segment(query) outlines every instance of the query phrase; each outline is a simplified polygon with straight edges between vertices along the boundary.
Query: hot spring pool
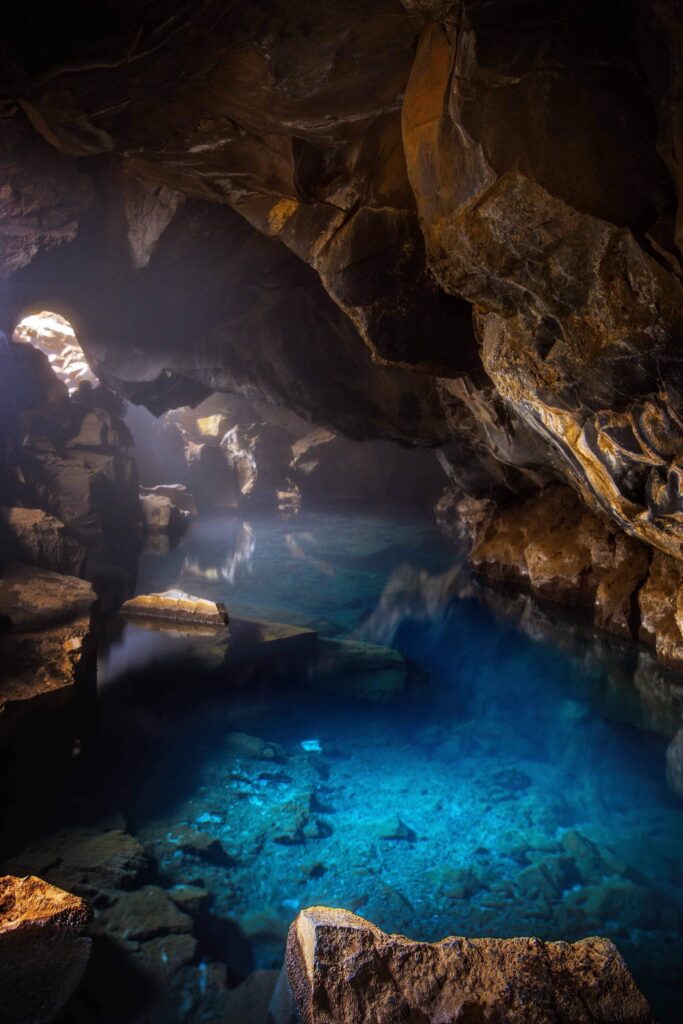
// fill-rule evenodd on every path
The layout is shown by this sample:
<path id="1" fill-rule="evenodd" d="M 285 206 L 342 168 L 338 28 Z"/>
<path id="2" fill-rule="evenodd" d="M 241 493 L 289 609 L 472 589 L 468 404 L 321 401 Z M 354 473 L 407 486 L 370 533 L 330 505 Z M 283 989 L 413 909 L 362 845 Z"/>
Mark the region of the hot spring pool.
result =
<path id="1" fill-rule="evenodd" d="M 204 680 L 164 646 L 163 638 L 128 626 L 117 631 L 100 664 L 101 721 L 28 844 L 62 827 L 122 820 L 151 858 L 154 884 L 169 890 L 189 884 L 211 892 L 193 970 L 225 962 L 230 985 L 257 968 L 280 967 L 287 927 L 300 907 L 319 903 L 350 908 L 388 930 L 431 941 L 453 933 L 474 936 L 535 935 L 552 940 L 602 934 L 614 939 L 663 1022 L 680 1021 L 683 1004 L 683 805 L 666 789 L 664 756 L 668 737 L 653 728 L 662 718 L 643 697 L 643 658 L 595 639 L 566 647 L 525 609 L 525 630 L 496 612 L 503 606 L 471 592 L 451 546 L 426 524 L 362 515 L 305 514 L 292 521 L 256 517 L 246 524 L 225 518 L 200 520 L 174 552 L 142 556 L 137 589 L 140 594 L 174 586 L 225 602 L 232 613 L 314 626 L 322 637 L 354 637 L 394 647 L 428 674 L 405 693 L 384 702 L 319 690 L 306 678 L 276 678 L 237 688 Z"/>

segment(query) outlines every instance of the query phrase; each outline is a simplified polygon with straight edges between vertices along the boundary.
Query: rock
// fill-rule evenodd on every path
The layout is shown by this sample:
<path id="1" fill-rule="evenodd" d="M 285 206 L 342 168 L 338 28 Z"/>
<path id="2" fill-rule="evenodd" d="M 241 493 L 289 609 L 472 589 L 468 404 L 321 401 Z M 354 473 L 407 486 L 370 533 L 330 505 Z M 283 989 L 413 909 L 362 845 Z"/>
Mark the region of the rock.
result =
<path id="1" fill-rule="evenodd" d="M 220 441 L 232 426 L 229 417 L 220 413 L 209 416 L 196 418 L 196 427 L 200 436 L 205 439 L 216 442 Z"/>
<path id="2" fill-rule="evenodd" d="M 683 615 L 679 609 L 683 609 L 683 563 L 656 551 L 653 557 L 649 575 L 638 596 L 640 615 L 640 639 L 654 646 L 658 657 L 663 663 L 675 667 L 683 667 Z"/>
<path id="3" fill-rule="evenodd" d="M 236 470 L 226 458 L 224 450 L 218 444 L 204 443 L 197 444 L 189 440 L 185 446 L 185 458 L 187 469 L 187 484 L 200 509 L 234 509 L 240 504 L 240 489 Z"/>
<path id="4" fill-rule="evenodd" d="M 372 831 L 376 833 L 377 837 L 382 840 L 404 840 L 412 842 L 416 840 L 417 836 L 414 830 L 403 821 L 398 815 L 394 814 L 385 820 L 374 825 Z"/>
<path id="5" fill-rule="evenodd" d="M 97 905 L 111 903 L 119 894 L 121 889 L 128 889 L 139 883 L 148 870 L 148 862 L 141 843 L 121 828 L 94 830 L 72 828 L 63 830 L 24 848 L 20 856 L 4 865 L 7 870 L 30 870 L 45 876 L 49 882 L 86 897 Z"/>
<path id="6" fill-rule="evenodd" d="M 220 867 L 233 867 L 236 861 L 226 851 L 218 838 L 208 833 L 189 826 L 173 827 L 168 834 L 168 841 L 174 844 L 184 853 L 210 864 Z M 178 903 L 176 892 L 172 891 L 170 895 L 174 902 Z M 190 900 L 192 893 L 186 894 L 186 898 Z M 198 894 L 194 893 L 196 899 Z"/>
<path id="7" fill-rule="evenodd" d="M 229 621 L 228 612 L 222 603 L 199 598 L 178 590 L 170 590 L 159 594 L 140 595 L 130 599 L 123 604 L 120 610 L 122 616 L 133 619 L 151 620 L 169 624 L 169 629 L 175 624 L 183 626 L 213 626 L 223 628 Z"/>
<path id="8" fill-rule="evenodd" d="M 211 895 L 208 890 L 194 885 L 177 885 L 168 891 L 169 896 L 182 912 L 188 914 L 193 917 L 202 912 L 210 901 Z"/>
<path id="9" fill-rule="evenodd" d="M 226 750 L 229 756 L 252 760 L 272 761 L 282 763 L 286 760 L 286 755 L 284 750 L 279 744 L 263 740 L 257 737 L 241 732 L 230 732 L 226 737 Z"/>
<path id="10" fill-rule="evenodd" d="M 84 934 L 91 916 L 91 910 L 85 901 L 32 876 L 22 877 L 0 876 L 0 1002 L 4 1024 L 46 1024 L 53 1019 L 69 999 L 82 977 L 89 958 L 91 942 Z"/>
<path id="11" fill-rule="evenodd" d="M 315 906 L 301 912 L 290 929 L 287 942 L 286 971 L 295 1009 L 304 1024 L 345 1024 L 361 1020 L 370 1023 L 418 1018 L 432 1024 L 449 1020 L 505 1020 L 507 1024 L 536 1022 L 547 1024 L 584 1019 L 609 1024 L 626 1021 L 636 1024 L 654 1024 L 654 1019 L 615 946 L 606 939 L 592 938 L 573 943 L 545 943 L 537 939 L 473 939 L 453 937 L 434 944 L 418 943 L 398 935 L 388 935 L 350 912 Z M 296 1018 L 280 1010 L 275 1024 L 283 1024 Z"/>
<path id="12" fill-rule="evenodd" d="M 40 509 L 14 508 L 0 508 L 0 529 L 5 538 L 11 554 L 16 560 L 56 572 L 74 576 L 79 576 L 85 565 L 86 551 L 73 537 L 69 536 L 62 522 Z"/>
<path id="13" fill-rule="evenodd" d="M 140 502 L 144 530 L 151 534 L 159 533 L 173 535 L 181 532 L 185 525 L 185 518 L 176 507 L 170 498 L 159 494 L 151 494 L 142 489 L 140 495 Z"/>
<path id="14" fill-rule="evenodd" d="M 113 449 L 125 447 L 133 447 L 134 443 L 130 432 L 123 421 L 106 410 L 101 408 L 93 408 L 86 411 L 80 420 L 77 432 L 70 435 L 65 445 L 66 449 L 84 448 L 101 449 Z"/>
<path id="15" fill-rule="evenodd" d="M 175 508 L 186 517 L 191 518 L 197 515 L 197 508 L 191 493 L 183 484 L 161 484 L 153 487 L 145 487 L 141 488 L 141 494 L 146 495 L 158 495 L 170 500 Z"/>
<path id="16" fill-rule="evenodd" d="M 225 1021 L 234 1021 L 240 1024 L 265 1024 L 268 1009 L 280 972 L 273 970 L 256 970 L 251 974 L 237 987 L 228 991 L 225 998 L 226 1014 Z"/>
<path id="17" fill-rule="evenodd" d="M 70 576 L 66 576 L 35 567 L 26 566 L 18 563 L 10 563 L 4 568 L 0 581 L 0 613 L 9 616 L 16 629 L 23 630 L 34 629 L 88 616 L 96 597 L 92 587 L 88 582 Z"/>
<path id="18" fill-rule="evenodd" d="M 112 905 L 101 911 L 94 922 L 93 929 L 94 934 L 105 934 L 116 940 L 140 942 L 168 935 L 176 935 L 191 932 L 193 925 L 191 917 L 181 912 L 167 892 L 156 886 L 148 885 L 140 889 L 120 894 Z"/>
<path id="19" fill-rule="evenodd" d="M 12 563 L 6 566 L 0 581 L 0 616 L 12 622 L 13 628 L 0 635 L 0 740 L 4 741 L 13 733 L 20 718 L 28 714 L 46 713 L 75 699 L 81 685 L 94 677 L 95 668 L 91 638 L 91 609 L 96 596 L 90 584 L 76 578 L 63 576 L 40 569 Z"/>
<path id="20" fill-rule="evenodd" d="M 645 546 L 617 531 L 604 519 L 590 512 L 572 490 L 566 487 L 548 487 L 527 501 L 504 511 L 488 515 L 475 532 L 471 556 L 473 566 L 487 577 L 510 583 L 526 585 L 540 597 L 560 603 L 591 608 L 598 626 L 626 637 L 633 636 L 632 603 L 638 589 L 648 573 L 649 557 Z"/>
<path id="21" fill-rule="evenodd" d="M 309 679 L 312 684 L 323 689 L 373 701 L 387 701 L 405 692 L 411 683 L 417 682 L 422 675 L 413 668 L 399 652 L 391 648 L 353 640 L 319 639 L 317 643 L 317 656 L 309 674 Z"/>
<path id="22" fill-rule="evenodd" d="M 27 504 L 31 502 L 47 511 L 63 522 L 75 535 L 86 540 L 95 540 L 107 535 L 134 531 L 139 522 L 138 484 L 134 460 L 122 451 L 78 448 L 59 450 L 36 435 L 28 435 L 19 454 L 18 465 L 25 482 L 24 489 Z"/>

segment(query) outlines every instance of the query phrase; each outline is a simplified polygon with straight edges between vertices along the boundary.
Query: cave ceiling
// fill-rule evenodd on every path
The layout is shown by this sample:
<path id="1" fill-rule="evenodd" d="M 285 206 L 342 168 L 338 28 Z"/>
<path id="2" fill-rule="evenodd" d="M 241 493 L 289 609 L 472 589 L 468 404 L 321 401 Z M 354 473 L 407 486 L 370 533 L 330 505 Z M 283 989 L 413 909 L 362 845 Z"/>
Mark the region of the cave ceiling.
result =
<path id="1" fill-rule="evenodd" d="M 471 493 L 525 491 L 553 478 L 564 478 L 630 533 L 678 557 L 683 556 L 683 213 L 683 10 L 678 0 L 611 0 L 598 4 L 565 0 L 338 0 L 95 2 L 39 5 L 30 1 L 3 5 L 1 25 L 0 212 L 0 324 L 8 333 L 24 313 L 48 307 L 70 318 L 95 371 L 118 391 L 158 412 L 220 390 L 267 398 L 356 438 L 386 437 L 408 444 L 442 447 L 454 478 Z"/>

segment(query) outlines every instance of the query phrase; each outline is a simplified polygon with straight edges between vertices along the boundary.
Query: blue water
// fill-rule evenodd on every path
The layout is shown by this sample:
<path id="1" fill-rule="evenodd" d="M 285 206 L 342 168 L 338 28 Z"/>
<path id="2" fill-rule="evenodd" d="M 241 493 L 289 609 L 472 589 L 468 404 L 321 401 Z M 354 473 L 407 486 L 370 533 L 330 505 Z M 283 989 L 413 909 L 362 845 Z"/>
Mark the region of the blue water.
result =
<path id="1" fill-rule="evenodd" d="M 154 857 L 158 877 L 167 888 L 191 881 L 211 891 L 213 915 L 234 929 L 230 945 L 210 955 L 224 958 L 234 979 L 257 967 L 279 967 L 288 925 L 300 907 L 318 903 L 350 907 L 384 929 L 431 941 L 452 934 L 574 939 L 598 933 L 613 938 L 664 1022 L 680 1021 L 683 1004 L 683 805 L 666 788 L 664 755 L 668 737 L 651 728 L 654 722 L 672 723 L 643 697 L 643 656 L 596 639 L 578 640 L 570 628 L 526 614 L 521 622 L 506 617 L 514 603 L 472 588 L 461 555 L 425 523 L 376 517 L 315 514 L 288 520 L 254 518 L 248 524 L 224 518 L 200 521 L 174 552 L 144 555 L 136 589 L 142 593 L 178 586 L 195 594 L 224 600 L 232 614 L 314 626 L 321 636 L 358 639 L 395 647 L 418 668 L 406 689 L 380 702 L 342 677 L 330 692 L 304 671 L 240 682 L 188 676 L 183 657 L 169 653 L 162 636 L 125 626 L 100 665 L 103 731 L 94 751 L 76 771 L 79 793 L 124 814 L 127 827 Z M 198 856 L 186 843 L 188 828 L 219 840 L 225 857 Z M 255 737 L 263 756 L 245 756 L 243 736 Z"/>

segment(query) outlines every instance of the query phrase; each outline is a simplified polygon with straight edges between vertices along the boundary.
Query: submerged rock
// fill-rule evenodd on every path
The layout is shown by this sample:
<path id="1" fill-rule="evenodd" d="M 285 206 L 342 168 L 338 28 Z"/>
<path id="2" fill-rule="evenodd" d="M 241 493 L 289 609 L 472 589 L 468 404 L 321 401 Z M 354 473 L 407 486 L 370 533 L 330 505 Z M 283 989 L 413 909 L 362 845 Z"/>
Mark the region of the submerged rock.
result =
<path id="1" fill-rule="evenodd" d="M 308 677 L 314 685 L 326 690 L 374 701 L 386 701 L 406 691 L 411 681 L 418 679 L 422 675 L 397 651 L 388 647 L 353 640 L 319 639 L 317 643 L 317 657 Z"/>
<path id="2" fill-rule="evenodd" d="M 84 934 L 91 915 L 90 908 L 84 900 L 32 876 L 24 877 L 5 876 L 0 878 L 0 1002 L 3 1024 L 47 1024 L 64 1006 L 81 979 L 89 958 L 91 942 Z"/>
<path id="3" fill-rule="evenodd" d="M 289 930 L 286 958 L 286 982 L 282 978 L 271 1005 L 270 1022 L 284 1024 L 299 1020 L 306 1024 L 384 1024 L 389 1021 L 419 1020 L 427 1024 L 442 1024 L 446 1021 L 504 1021 L 508 1024 L 563 1024 L 568 1021 L 590 1021 L 602 1024 L 654 1024 L 654 1018 L 612 941 L 592 937 L 575 943 L 546 942 L 533 938 L 493 939 L 448 938 L 433 944 L 414 942 L 402 936 L 386 934 L 367 921 L 347 911 L 314 906 L 301 912 Z M 292 998 L 286 999 L 287 984 Z"/>
<path id="4" fill-rule="evenodd" d="M 126 618 L 155 620 L 172 624 L 176 623 L 185 626 L 215 626 L 221 628 L 229 622 L 228 612 L 223 604 L 194 596 L 179 590 L 173 589 L 162 593 L 137 596 L 125 602 L 121 608 L 121 614 Z"/>

